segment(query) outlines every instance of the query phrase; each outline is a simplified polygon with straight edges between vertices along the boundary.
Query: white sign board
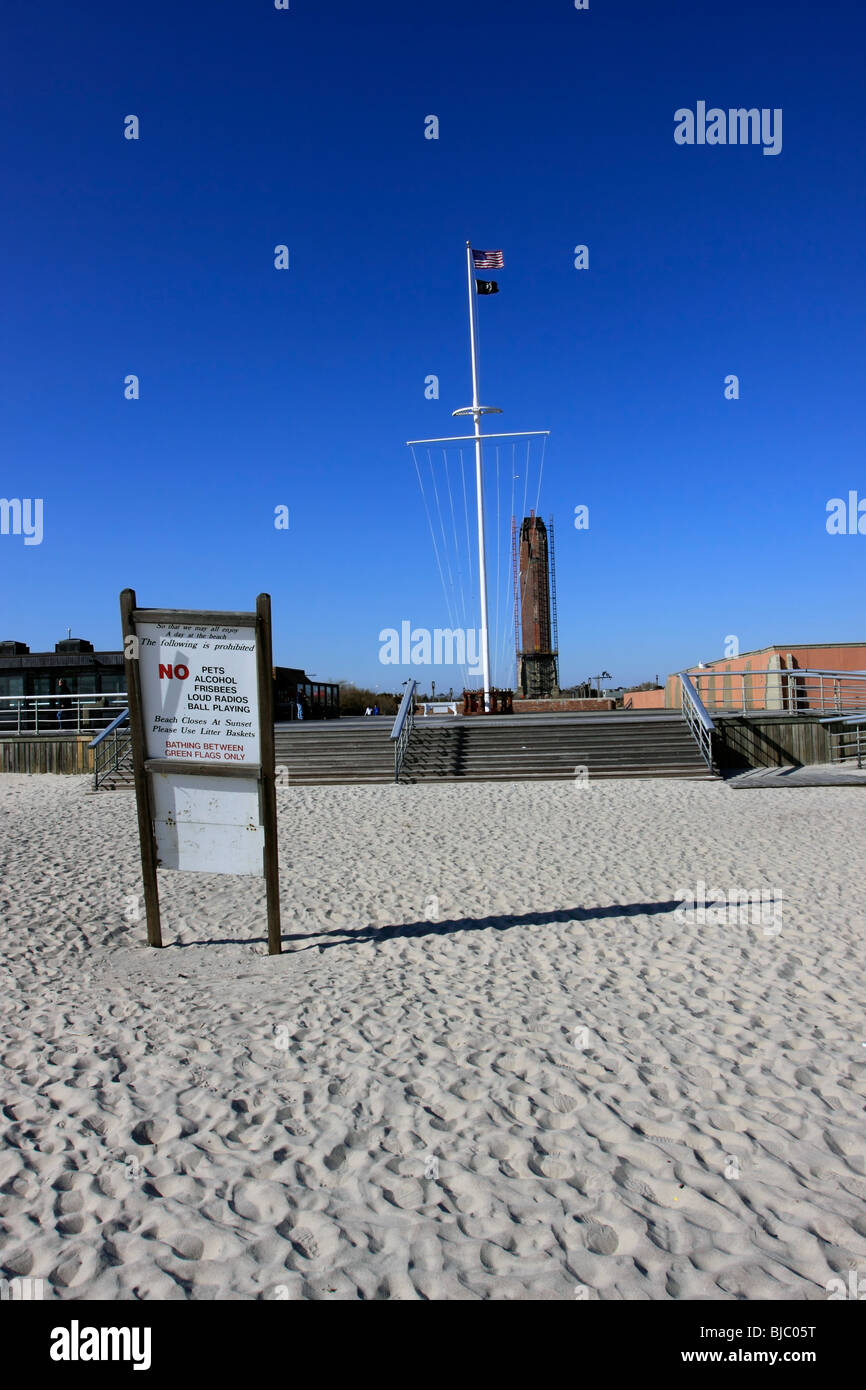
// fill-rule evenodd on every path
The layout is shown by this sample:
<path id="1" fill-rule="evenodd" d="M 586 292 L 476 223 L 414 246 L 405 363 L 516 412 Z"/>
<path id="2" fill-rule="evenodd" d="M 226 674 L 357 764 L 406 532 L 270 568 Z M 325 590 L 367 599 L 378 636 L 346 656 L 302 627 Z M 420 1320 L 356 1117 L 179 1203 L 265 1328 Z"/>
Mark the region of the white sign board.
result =
<path id="1" fill-rule="evenodd" d="M 120 599 L 148 946 L 163 947 L 157 869 L 263 876 L 266 887 L 268 954 L 281 952 L 270 595 L 258 594 L 254 611 L 139 608 L 134 589 L 125 588 Z"/>
<path id="2" fill-rule="evenodd" d="M 222 764 L 255 764 L 261 762 L 256 667 L 256 636 L 254 627 L 203 626 L 140 622 L 137 626 L 146 753 L 147 757 Z"/>
<path id="3" fill-rule="evenodd" d="M 158 863 L 161 868 L 214 873 L 224 872 L 228 864 L 232 873 L 262 876 L 264 872 L 264 832 L 261 821 L 259 782 L 256 777 L 209 776 L 178 771 L 152 774 L 153 818 Z"/>

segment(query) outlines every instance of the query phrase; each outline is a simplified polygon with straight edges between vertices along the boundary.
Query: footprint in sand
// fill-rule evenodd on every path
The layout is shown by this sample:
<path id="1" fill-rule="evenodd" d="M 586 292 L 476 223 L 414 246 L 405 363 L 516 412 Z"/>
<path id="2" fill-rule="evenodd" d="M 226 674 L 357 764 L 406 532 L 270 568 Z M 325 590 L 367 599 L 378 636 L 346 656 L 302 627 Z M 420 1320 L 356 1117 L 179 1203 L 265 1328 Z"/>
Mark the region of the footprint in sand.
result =
<path id="1" fill-rule="evenodd" d="M 345 1143 L 338 1143 L 324 1158 L 324 1165 L 328 1170 L 333 1172 L 339 1169 L 345 1164 L 347 1156 L 347 1149 Z"/>
<path id="2" fill-rule="evenodd" d="M 336 1229 L 332 1223 L 322 1220 L 312 1220 L 308 1219 L 308 1223 L 285 1232 L 296 1252 L 305 1259 L 314 1260 L 322 1258 L 330 1258 L 336 1250 L 338 1243 Z M 314 1214 L 307 1213 L 308 1218 Z M 279 1234 L 285 1233 L 280 1229 Z"/>
<path id="3" fill-rule="evenodd" d="M 421 1183 L 411 1178 L 400 1181 L 389 1181 L 382 1188 L 383 1195 L 390 1204 L 400 1209 L 415 1209 L 423 1205 L 425 1200 L 425 1194 Z"/>
<path id="4" fill-rule="evenodd" d="M 537 1175 L 554 1180 L 560 1180 L 570 1178 L 573 1174 L 573 1164 L 564 1158 L 554 1154 L 534 1155 L 529 1161 L 529 1169 Z"/>
<path id="5" fill-rule="evenodd" d="M 181 1259 L 195 1261 L 199 1261 L 203 1258 L 205 1251 L 205 1244 L 202 1239 L 191 1234 L 182 1233 L 171 1239 L 171 1246 L 175 1254 Z"/>
<path id="6" fill-rule="evenodd" d="M 562 1114 L 568 1114 L 579 1107 L 584 1099 L 580 1096 L 562 1089 L 555 1089 L 545 1092 L 554 1110 Z"/>
<path id="7" fill-rule="evenodd" d="M 231 1207 L 242 1219 L 265 1223 L 272 1226 L 284 1219 L 290 1209 L 285 1191 L 279 1184 L 265 1181 L 240 1182 L 236 1187 L 231 1200 Z"/>
<path id="8" fill-rule="evenodd" d="M 602 1222 L 589 1221 L 584 1224 L 584 1234 L 586 1249 L 592 1253 L 603 1255 L 610 1255 L 615 1253 L 619 1245 L 619 1238 L 613 1227 Z"/>
<path id="9" fill-rule="evenodd" d="M 131 1137 L 134 1142 L 142 1146 L 156 1146 L 178 1136 L 181 1132 L 181 1125 L 175 1118 L 159 1117 L 153 1117 L 140 1121 L 131 1132 Z"/>

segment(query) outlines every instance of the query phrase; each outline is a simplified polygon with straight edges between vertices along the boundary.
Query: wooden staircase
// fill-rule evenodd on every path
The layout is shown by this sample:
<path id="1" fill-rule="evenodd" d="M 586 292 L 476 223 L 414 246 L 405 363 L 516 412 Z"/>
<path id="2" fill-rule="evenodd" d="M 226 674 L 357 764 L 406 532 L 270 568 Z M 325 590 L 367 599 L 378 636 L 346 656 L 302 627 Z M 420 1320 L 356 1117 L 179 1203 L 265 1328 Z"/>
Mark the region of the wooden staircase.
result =
<path id="1" fill-rule="evenodd" d="M 606 713 L 424 719 L 416 720 L 400 779 L 404 782 L 571 780 L 578 778 L 668 777 L 707 780 L 715 776 L 705 764 L 683 719 L 678 713 L 610 712 Z M 276 726 L 275 737 L 278 785 L 312 785 L 382 783 L 393 781 L 393 745 L 390 739 L 391 718 L 361 718 L 322 723 L 307 722 Z"/>
<path id="2" fill-rule="evenodd" d="M 275 726 L 275 758 L 278 786 L 381 783 L 394 782 L 394 744 L 389 738 L 394 718 L 387 716 L 361 717 L 329 721 L 299 721 Z"/>
<path id="3" fill-rule="evenodd" d="M 634 715 L 629 712 L 615 712 L 605 715 L 548 715 L 456 720 L 450 726 L 417 724 L 409 745 L 401 781 L 497 780 L 561 780 L 638 777 L 708 779 L 716 775 L 708 769 L 683 719 L 677 714 Z"/>
<path id="4" fill-rule="evenodd" d="M 98 790 L 134 790 L 133 768 L 130 761 L 129 766 L 122 765 L 108 773 L 101 779 Z"/>

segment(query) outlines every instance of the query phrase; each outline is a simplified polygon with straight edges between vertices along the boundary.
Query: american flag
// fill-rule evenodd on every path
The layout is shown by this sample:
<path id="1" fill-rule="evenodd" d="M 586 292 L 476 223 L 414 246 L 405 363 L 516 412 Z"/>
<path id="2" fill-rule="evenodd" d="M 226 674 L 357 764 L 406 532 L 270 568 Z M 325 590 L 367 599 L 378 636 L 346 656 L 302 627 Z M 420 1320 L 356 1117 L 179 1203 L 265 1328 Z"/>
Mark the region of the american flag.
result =
<path id="1" fill-rule="evenodd" d="M 478 250 L 472 249 L 472 253 L 475 270 L 482 270 L 500 269 L 504 268 L 504 256 L 502 250 Z"/>

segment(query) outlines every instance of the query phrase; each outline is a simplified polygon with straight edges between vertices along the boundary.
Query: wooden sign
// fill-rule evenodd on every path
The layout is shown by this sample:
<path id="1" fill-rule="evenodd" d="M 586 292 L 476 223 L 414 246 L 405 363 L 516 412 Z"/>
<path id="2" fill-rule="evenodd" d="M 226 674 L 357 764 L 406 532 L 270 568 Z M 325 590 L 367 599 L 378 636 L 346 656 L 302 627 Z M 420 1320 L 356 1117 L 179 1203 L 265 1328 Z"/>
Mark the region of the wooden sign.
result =
<path id="1" fill-rule="evenodd" d="M 270 598 L 259 594 L 255 613 L 204 612 L 137 608 L 134 591 L 127 589 L 120 596 L 148 940 L 151 946 L 162 946 L 157 869 L 263 875 L 266 881 L 269 954 L 280 953 Z"/>
<path id="2" fill-rule="evenodd" d="M 260 763 L 257 675 L 256 626 L 207 626 L 189 624 L 142 622 L 137 624 L 144 722 L 148 757 L 222 763 Z"/>

